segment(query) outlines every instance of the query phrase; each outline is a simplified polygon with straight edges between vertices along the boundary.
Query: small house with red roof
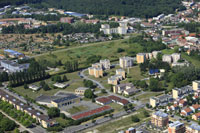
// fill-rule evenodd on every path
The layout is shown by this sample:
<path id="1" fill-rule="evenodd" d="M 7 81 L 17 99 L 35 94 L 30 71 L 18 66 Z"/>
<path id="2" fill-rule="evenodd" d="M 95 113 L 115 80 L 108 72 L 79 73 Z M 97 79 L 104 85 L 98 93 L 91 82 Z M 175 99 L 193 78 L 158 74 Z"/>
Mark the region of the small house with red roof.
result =
<path id="1" fill-rule="evenodd" d="M 190 108 L 185 108 L 185 109 L 181 111 L 181 115 L 183 116 L 187 116 L 193 113 L 193 110 Z"/>

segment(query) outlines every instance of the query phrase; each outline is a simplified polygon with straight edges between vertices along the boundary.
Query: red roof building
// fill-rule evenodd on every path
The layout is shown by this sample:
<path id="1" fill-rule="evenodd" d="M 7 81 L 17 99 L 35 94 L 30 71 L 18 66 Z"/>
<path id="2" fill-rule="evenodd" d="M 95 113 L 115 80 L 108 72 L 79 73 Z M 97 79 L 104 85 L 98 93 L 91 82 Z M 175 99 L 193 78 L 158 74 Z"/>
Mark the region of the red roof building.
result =
<path id="1" fill-rule="evenodd" d="M 72 119 L 77 120 L 89 117 L 94 115 L 97 114 L 104 113 L 102 112 L 108 111 L 112 109 L 110 106 L 102 106 L 104 107 L 97 108 L 86 112 L 75 115 L 72 116 Z"/>
<path id="2" fill-rule="evenodd" d="M 113 101 L 109 98 L 105 97 L 101 97 L 101 98 L 96 99 L 96 103 L 103 105 L 105 105 L 111 103 Z"/>

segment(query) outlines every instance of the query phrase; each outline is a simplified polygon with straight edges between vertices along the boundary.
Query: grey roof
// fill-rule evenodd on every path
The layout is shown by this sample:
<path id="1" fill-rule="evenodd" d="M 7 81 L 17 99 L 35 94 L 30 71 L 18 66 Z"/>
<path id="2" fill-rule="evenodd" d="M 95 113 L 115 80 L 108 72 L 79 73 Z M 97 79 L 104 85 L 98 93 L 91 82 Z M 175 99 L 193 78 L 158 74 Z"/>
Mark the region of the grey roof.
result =
<path id="1" fill-rule="evenodd" d="M 85 87 L 84 87 L 80 87 L 75 90 L 85 90 L 90 89 Z"/>
<path id="2" fill-rule="evenodd" d="M 191 128 L 195 130 L 200 131 L 200 125 L 196 124 L 193 124 L 189 126 Z"/>
<path id="3" fill-rule="evenodd" d="M 170 124 L 169 123 L 169 127 L 178 127 L 183 125 L 185 124 L 180 122 L 180 121 L 176 121 L 174 122 Z"/>
<path id="4" fill-rule="evenodd" d="M 62 103 L 60 102 L 71 100 L 79 97 L 73 94 L 70 95 L 65 97 L 61 97 L 57 99 L 53 100 L 53 102 L 58 103 Z"/>
<path id="5" fill-rule="evenodd" d="M 160 117 L 167 117 L 169 116 L 165 113 L 161 111 L 158 111 L 153 114 Z"/>
<path id="6" fill-rule="evenodd" d="M 36 101 L 41 102 L 45 102 L 49 103 L 53 100 L 54 100 L 61 97 L 57 96 L 52 96 L 42 95 L 38 97 L 37 96 Z"/>

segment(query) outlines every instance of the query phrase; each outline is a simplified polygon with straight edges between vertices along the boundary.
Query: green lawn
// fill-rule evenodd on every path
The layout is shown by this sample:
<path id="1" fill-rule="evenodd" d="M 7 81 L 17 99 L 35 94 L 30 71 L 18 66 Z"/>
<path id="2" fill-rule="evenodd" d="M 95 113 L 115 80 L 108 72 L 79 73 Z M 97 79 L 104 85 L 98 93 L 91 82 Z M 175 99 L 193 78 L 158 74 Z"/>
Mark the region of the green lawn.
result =
<path id="1" fill-rule="evenodd" d="M 124 52 L 118 53 L 117 50 L 119 48 L 125 49 L 125 51 L 129 49 L 129 44 L 127 44 L 126 45 L 125 40 L 116 40 L 114 41 L 104 42 L 98 43 L 94 43 L 92 46 L 82 47 L 77 48 L 63 51 L 57 52 L 53 52 L 52 54 L 48 54 L 42 55 L 38 57 L 34 57 L 36 58 L 36 60 L 44 59 L 54 62 L 60 60 L 64 63 L 67 61 L 72 60 L 78 60 L 81 68 L 89 65 L 87 63 L 86 65 L 87 58 L 94 55 L 99 55 L 103 58 L 107 58 L 111 60 L 118 60 L 119 57 L 126 55 L 126 52 Z M 131 47 L 132 50 L 133 48 L 133 52 L 137 53 L 141 51 L 141 46 L 138 44 L 132 44 Z"/>
<path id="2" fill-rule="evenodd" d="M 53 95 L 60 90 L 65 91 L 65 90 L 70 92 L 74 92 L 78 87 L 82 87 L 84 86 L 83 83 L 82 79 L 78 76 L 78 72 L 72 72 L 74 73 L 69 73 L 65 74 L 65 76 L 66 75 L 69 81 L 68 80 L 69 84 L 72 80 L 73 82 L 69 85 L 71 86 L 69 86 L 64 89 L 53 89 L 52 87 L 52 89 L 48 91 L 43 91 L 45 90 L 41 89 L 40 90 L 35 92 L 30 89 L 24 89 L 24 87 L 22 86 L 17 87 L 13 88 L 14 90 L 20 94 L 20 95 L 25 96 L 27 95 L 29 98 L 34 99 L 41 95 L 41 94 L 46 95 Z M 50 80 L 52 79 L 48 79 L 44 81 L 50 86 L 52 86 L 53 82 Z M 40 82 L 36 82 L 33 84 L 39 85 Z M 64 74 L 63 74 L 63 75 L 60 76 L 63 76 Z"/>
<path id="3" fill-rule="evenodd" d="M 194 58 L 193 58 L 185 53 L 182 53 L 181 56 L 185 59 L 193 64 L 194 66 L 199 67 L 200 67 L 200 61 Z"/>
<path id="4" fill-rule="evenodd" d="M 137 66 L 139 65 L 135 66 L 129 69 L 129 73 L 127 72 L 129 77 L 131 78 L 129 79 L 136 80 L 140 80 L 145 78 L 145 77 L 141 75 L 141 72 L 139 66 Z"/>
<path id="5" fill-rule="evenodd" d="M 166 49 L 162 50 L 162 53 L 165 54 L 173 54 L 174 52 L 174 50 L 172 49 Z"/>
<path id="6" fill-rule="evenodd" d="M 120 105 L 116 103 L 110 103 L 109 106 L 111 106 L 114 110 L 114 112 L 118 112 L 124 110 L 122 105 Z"/>
<path id="7" fill-rule="evenodd" d="M 136 112 L 137 114 L 129 116 L 113 122 L 108 123 L 97 128 L 98 131 L 101 132 L 114 132 L 112 133 L 116 132 L 115 133 L 121 130 L 126 129 L 130 127 L 140 123 L 141 121 L 142 123 L 145 119 L 147 120 L 145 116 L 143 114 L 144 109 L 141 109 Z M 139 123 L 137 123 L 132 122 L 132 116 L 136 116 L 134 115 L 139 116 L 137 117 L 141 120 L 140 121 Z"/>
<path id="8" fill-rule="evenodd" d="M 157 96 L 162 94 L 162 92 L 147 92 L 147 93 L 137 96 L 136 95 L 136 99 L 138 99 L 140 101 L 144 102 L 148 102 L 150 97 Z"/>
<path id="9" fill-rule="evenodd" d="M 58 118 L 54 118 L 56 122 L 57 122 L 64 126 L 68 124 L 69 122 L 69 120 L 64 119 L 60 117 L 56 117 Z"/>
<path id="10" fill-rule="evenodd" d="M 88 107 L 86 106 L 81 105 L 79 106 L 74 106 L 66 111 L 69 112 L 67 113 L 73 114 L 87 110 L 88 110 Z"/>

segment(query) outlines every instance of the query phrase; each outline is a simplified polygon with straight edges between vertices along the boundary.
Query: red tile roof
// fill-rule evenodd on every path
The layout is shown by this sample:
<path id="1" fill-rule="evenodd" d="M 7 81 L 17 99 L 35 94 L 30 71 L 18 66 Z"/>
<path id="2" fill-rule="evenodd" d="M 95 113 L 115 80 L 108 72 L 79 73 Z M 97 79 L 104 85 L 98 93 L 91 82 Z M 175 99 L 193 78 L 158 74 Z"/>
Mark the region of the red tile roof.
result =
<path id="1" fill-rule="evenodd" d="M 198 104 L 196 104 L 191 106 L 195 109 L 199 109 L 200 105 Z"/>
<path id="2" fill-rule="evenodd" d="M 193 111 L 189 108 L 187 108 L 183 110 L 188 113 Z"/>
<path id="3" fill-rule="evenodd" d="M 195 115 L 195 116 L 199 118 L 200 116 L 200 112 L 197 113 L 193 115 Z"/>
<path id="4" fill-rule="evenodd" d="M 128 100 L 124 99 L 121 98 L 113 95 L 107 97 L 114 101 L 120 103 L 122 103 L 124 105 L 128 104 L 130 102 Z"/>
<path id="5" fill-rule="evenodd" d="M 102 97 L 95 100 L 101 103 L 105 104 L 112 101 L 110 100 L 112 99 L 110 99 L 106 97 Z"/>
<path id="6" fill-rule="evenodd" d="M 104 111 L 112 109 L 110 106 L 102 106 L 104 107 L 97 108 L 86 112 L 75 115 L 72 116 L 72 119 L 76 120 L 91 116 L 96 114 L 104 112 Z"/>

